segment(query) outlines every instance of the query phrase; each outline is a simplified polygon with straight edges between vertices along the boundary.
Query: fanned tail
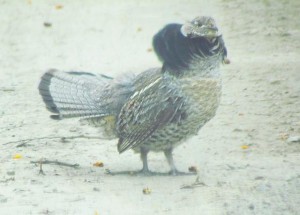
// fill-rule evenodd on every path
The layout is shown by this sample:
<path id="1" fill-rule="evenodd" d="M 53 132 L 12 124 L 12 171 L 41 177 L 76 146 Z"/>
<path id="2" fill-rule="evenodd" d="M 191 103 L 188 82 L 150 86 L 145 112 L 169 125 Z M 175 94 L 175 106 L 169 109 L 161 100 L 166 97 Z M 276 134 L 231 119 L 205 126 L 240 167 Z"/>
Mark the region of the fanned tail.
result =
<path id="1" fill-rule="evenodd" d="M 101 104 L 99 92 L 103 90 L 104 87 L 108 85 L 112 78 L 107 76 L 100 77 L 95 75 L 91 73 L 81 72 L 60 72 L 56 70 L 52 69 L 44 74 L 41 79 L 39 86 L 39 91 L 45 103 L 48 110 L 55 114 L 50 117 L 56 119 L 69 118 L 73 117 L 94 118 L 110 115 L 104 110 L 106 109 L 101 108 Z"/>

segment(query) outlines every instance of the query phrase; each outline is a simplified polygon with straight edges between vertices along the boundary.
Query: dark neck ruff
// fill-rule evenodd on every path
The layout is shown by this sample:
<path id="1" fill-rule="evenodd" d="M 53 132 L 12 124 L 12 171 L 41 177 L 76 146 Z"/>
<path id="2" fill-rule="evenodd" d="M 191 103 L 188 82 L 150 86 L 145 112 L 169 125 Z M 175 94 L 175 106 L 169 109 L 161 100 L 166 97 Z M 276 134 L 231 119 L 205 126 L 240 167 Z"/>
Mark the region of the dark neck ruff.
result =
<path id="1" fill-rule="evenodd" d="M 185 71 L 189 70 L 191 64 L 197 60 L 205 60 L 210 57 L 218 55 L 222 55 L 221 59 L 226 57 L 227 53 L 223 40 L 221 36 L 217 37 L 213 42 L 208 41 L 205 37 L 192 38 L 188 38 L 182 35 L 180 30 L 182 25 L 176 24 L 170 24 L 160 31 L 154 38 L 154 47 L 160 58 L 163 62 L 163 67 L 162 71 L 167 72 L 173 75 L 178 76 L 182 76 Z"/>

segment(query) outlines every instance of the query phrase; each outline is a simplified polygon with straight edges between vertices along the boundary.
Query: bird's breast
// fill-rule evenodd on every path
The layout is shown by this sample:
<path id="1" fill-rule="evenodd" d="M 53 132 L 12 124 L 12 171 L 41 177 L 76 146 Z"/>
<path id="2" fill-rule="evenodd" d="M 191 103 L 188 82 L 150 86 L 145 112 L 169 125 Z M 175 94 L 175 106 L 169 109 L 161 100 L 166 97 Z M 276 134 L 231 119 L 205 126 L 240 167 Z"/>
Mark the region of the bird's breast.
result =
<path id="1" fill-rule="evenodd" d="M 183 91 L 187 97 L 188 105 L 188 116 L 189 114 L 188 120 L 191 125 L 189 126 L 193 127 L 197 130 L 202 127 L 205 123 L 211 119 L 215 114 L 220 102 L 221 90 L 221 78 L 187 78 L 183 79 L 181 84 Z"/>

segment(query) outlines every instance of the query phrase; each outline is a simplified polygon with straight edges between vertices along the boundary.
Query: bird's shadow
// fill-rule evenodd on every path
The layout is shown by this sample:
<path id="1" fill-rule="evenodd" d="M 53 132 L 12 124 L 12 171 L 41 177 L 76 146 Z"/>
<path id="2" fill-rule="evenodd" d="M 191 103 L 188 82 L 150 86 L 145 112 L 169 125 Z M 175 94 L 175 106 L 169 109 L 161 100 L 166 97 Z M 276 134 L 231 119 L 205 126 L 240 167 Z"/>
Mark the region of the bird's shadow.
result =
<path id="1" fill-rule="evenodd" d="M 106 174 L 109 175 L 114 176 L 118 175 L 133 176 L 168 176 L 193 176 L 197 175 L 197 172 L 179 172 L 179 171 L 174 174 L 175 173 L 167 172 L 156 172 L 148 171 L 150 172 L 136 171 L 111 171 L 107 169 L 106 170 Z"/>

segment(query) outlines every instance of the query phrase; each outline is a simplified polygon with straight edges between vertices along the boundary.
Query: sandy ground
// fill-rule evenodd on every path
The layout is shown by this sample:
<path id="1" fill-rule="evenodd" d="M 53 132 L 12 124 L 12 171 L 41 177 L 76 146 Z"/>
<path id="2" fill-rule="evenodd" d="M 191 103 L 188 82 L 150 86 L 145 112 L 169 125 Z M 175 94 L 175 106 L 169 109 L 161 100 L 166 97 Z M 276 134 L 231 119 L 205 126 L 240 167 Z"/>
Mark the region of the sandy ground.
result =
<path id="1" fill-rule="evenodd" d="M 0 7 L 0 192 L 0 214 L 88 214 L 92 215 L 119 214 L 300 214 L 300 142 L 294 141 L 300 134 L 300 18 L 299 13 L 300 1 L 243 0 L 187 1 L 90 1 L 42 1 L 0 0 Z M 112 171 L 135 170 L 141 168 L 139 156 L 130 151 L 119 156 L 116 147 L 117 141 L 68 137 L 85 136 L 100 137 L 97 129 L 82 125 L 76 120 L 52 121 L 38 94 L 37 87 L 40 78 L 44 71 L 51 68 L 105 73 L 114 76 L 120 73 L 130 71 L 138 73 L 151 67 L 161 66 L 151 50 L 151 38 L 161 27 L 170 22 L 183 22 L 199 15 L 212 15 L 222 30 L 232 64 L 223 66 L 223 92 L 222 103 L 215 118 L 200 131 L 198 135 L 176 149 L 174 154 L 178 169 L 186 171 L 191 165 L 198 166 L 200 180 L 206 185 L 192 186 L 197 176 L 159 176 L 147 177 L 124 175 L 106 175 L 105 168 Z M 45 175 L 39 174 L 39 166 L 31 163 L 41 158 L 79 164 L 79 168 L 45 164 L 43 168 Z M 150 168 L 155 171 L 167 172 L 168 168 L 163 155 L 151 153 L 150 158 Z M 104 161 L 104 167 L 94 167 L 93 162 Z M 146 195 L 141 191 L 148 187 L 152 192 Z M 17 160 L 12 158 L 18 154 L 23 156 Z M 192 185 L 187 189 L 181 189 L 186 185 Z"/>

